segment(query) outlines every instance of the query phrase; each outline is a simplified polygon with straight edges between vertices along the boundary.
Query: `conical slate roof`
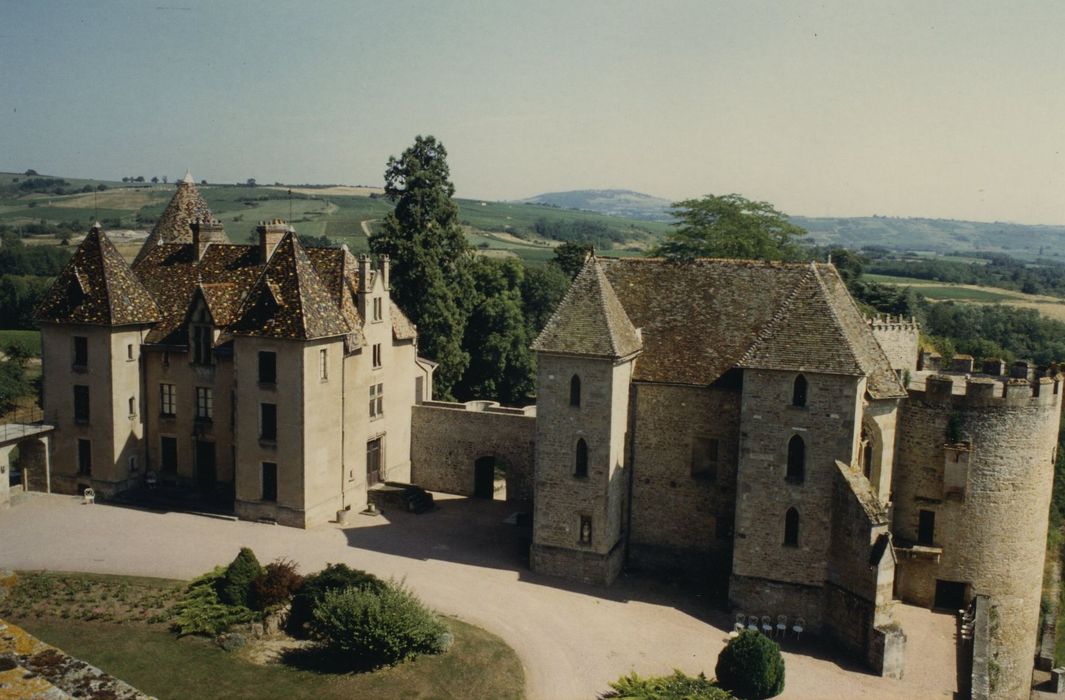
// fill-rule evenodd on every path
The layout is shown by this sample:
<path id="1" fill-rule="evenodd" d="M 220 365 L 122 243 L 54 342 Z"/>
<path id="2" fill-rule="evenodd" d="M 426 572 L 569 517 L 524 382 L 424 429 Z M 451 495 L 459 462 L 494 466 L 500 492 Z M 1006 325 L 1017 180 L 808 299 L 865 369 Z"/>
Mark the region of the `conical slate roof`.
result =
<path id="1" fill-rule="evenodd" d="M 643 348 L 641 337 L 626 313 L 598 261 L 594 256 L 590 256 L 552 317 L 532 345 L 534 351 L 617 358 L 630 356 Z"/>
<path id="2" fill-rule="evenodd" d="M 113 326 L 154 323 L 161 318 L 157 305 L 97 223 L 84 239 L 67 265 L 50 288 L 35 312 L 35 320 L 46 323 L 64 323 Z"/>
<path id="3" fill-rule="evenodd" d="M 177 185 L 177 190 L 159 219 L 134 261 L 134 266 L 156 246 L 165 243 L 192 243 L 191 224 L 198 219 L 206 221 L 213 218 L 206 202 L 197 190 L 191 174 L 187 172 L 185 176 Z"/>
<path id="4" fill-rule="evenodd" d="M 245 299 L 230 332 L 236 335 L 305 340 L 346 335 L 351 332 L 330 292 L 316 273 L 310 259 L 291 229 L 278 244 L 261 274 Z"/>

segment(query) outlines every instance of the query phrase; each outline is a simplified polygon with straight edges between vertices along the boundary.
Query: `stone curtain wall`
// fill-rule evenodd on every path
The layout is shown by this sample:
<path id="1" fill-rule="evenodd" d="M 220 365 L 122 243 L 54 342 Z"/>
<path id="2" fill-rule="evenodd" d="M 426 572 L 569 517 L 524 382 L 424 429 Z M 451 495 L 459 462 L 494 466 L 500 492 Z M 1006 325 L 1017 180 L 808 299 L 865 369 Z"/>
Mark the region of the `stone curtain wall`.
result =
<path id="1" fill-rule="evenodd" d="M 638 383 L 632 388 L 635 399 L 632 519 L 629 559 L 637 565 L 701 575 L 707 570 L 726 573 L 731 567 L 732 537 L 739 441 L 740 390 Z M 718 443 L 716 475 L 711 476 L 692 476 L 693 444 L 697 438 L 717 439 Z"/>
<path id="2" fill-rule="evenodd" d="M 411 481 L 427 489 L 468 496 L 474 495 L 474 462 L 481 457 L 492 456 L 505 462 L 508 501 L 532 501 L 535 428 L 535 406 L 519 409 L 500 408 L 495 402 L 473 401 L 464 404 L 431 401 L 412 407 L 412 472 Z"/>
<path id="3" fill-rule="evenodd" d="M 902 413 L 895 484 L 894 532 L 899 543 L 916 541 L 920 509 L 935 512 L 934 544 L 943 549 L 938 563 L 931 557 L 908 557 L 904 548 L 900 555 L 899 593 L 905 601 L 931 605 L 937 580 L 969 583 L 968 595 L 987 595 L 997 611 L 998 622 L 991 631 L 991 658 L 1001 671 L 993 697 L 1018 697 L 1027 694 L 1037 638 L 1048 513 L 1053 476 L 1053 458 L 1060 418 L 1060 381 L 1050 379 L 997 381 L 986 378 L 959 380 L 958 390 L 966 394 L 953 394 L 951 377 L 931 376 L 925 392 L 913 392 Z M 944 467 L 955 451 L 945 448 L 950 424 L 972 448 L 963 494 L 944 492 Z"/>
<path id="4" fill-rule="evenodd" d="M 886 316 L 873 319 L 869 323 L 875 337 L 886 354 L 893 369 L 915 371 L 917 367 L 919 344 L 919 325 L 911 320 L 906 320 L 901 317 Z"/>

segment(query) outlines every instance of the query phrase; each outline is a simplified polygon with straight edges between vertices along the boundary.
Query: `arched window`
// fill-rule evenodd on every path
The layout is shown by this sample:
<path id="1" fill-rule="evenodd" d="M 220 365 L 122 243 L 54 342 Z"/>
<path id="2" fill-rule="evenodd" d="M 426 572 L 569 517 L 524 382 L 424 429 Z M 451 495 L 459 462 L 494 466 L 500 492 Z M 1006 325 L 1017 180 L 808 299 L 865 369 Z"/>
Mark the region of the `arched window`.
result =
<path id="1" fill-rule="evenodd" d="M 793 388 L 792 405 L 798 407 L 805 407 L 807 402 L 807 393 L 808 383 L 804 376 L 800 374 L 796 378 L 794 382 Z"/>
<path id="2" fill-rule="evenodd" d="M 798 435 L 794 435 L 788 443 L 788 451 L 786 477 L 787 480 L 800 483 L 804 480 L 805 464 L 805 445 L 803 439 Z"/>
<path id="3" fill-rule="evenodd" d="M 579 376 L 573 375 L 570 384 L 570 406 L 575 407 L 579 407 L 581 403 L 581 382 Z"/>
<path id="4" fill-rule="evenodd" d="M 588 448 L 585 440 L 582 438 L 577 441 L 575 463 L 575 471 L 574 473 L 576 477 L 587 477 L 588 473 Z"/>
<path id="5" fill-rule="evenodd" d="M 874 446 L 870 435 L 867 429 L 863 427 L 860 440 L 861 454 L 861 464 L 863 473 L 867 478 L 871 478 L 872 467 L 874 454 Z"/>
<path id="6" fill-rule="evenodd" d="M 783 542 L 784 546 L 794 547 L 798 547 L 799 527 L 799 514 L 796 508 L 792 507 L 787 510 L 785 517 L 784 538 Z"/>

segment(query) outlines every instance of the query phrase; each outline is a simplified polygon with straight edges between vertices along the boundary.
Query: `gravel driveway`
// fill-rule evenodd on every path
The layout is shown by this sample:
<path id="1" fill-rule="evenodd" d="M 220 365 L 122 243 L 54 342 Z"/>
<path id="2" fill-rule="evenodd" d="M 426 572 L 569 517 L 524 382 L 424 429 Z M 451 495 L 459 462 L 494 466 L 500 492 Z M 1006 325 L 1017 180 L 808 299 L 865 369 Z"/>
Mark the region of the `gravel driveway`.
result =
<path id="1" fill-rule="evenodd" d="M 517 651 L 526 670 L 527 695 L 534 700 L 590 699 L 606 689 L 609 681 L 634 670 L 642 675 L 669 673 L 673 668 L 712 675 L 716 657 L 726 640 L 730 617 L 709 608 L 699 596 L 666 583 L 625 576 L 610 588 L 587 587 L 533 574 L 522 563 L 514 528 L 501 521 L 514 510 L 505 503 L 438 496 L 439 510 L 420 516 L 388 512 L 379 517 L 355 516 L 350 526 L 327 525 L 307 531 L 277 526 L 102 505 L 88 506 L 69 496 L 19 493 L 11 508 L 0 512 L 0 568 L 63 570 L 181 578 L 190 578 L 232 559 L 240 546 L 251 546 L 263 563 L 282 556 L 295 560 L 308 573 L 330 562 L 343 562 L 385 577 L 403 578 L 429 605 L 497 633 Z M 956 689 L 952 618 L 904 605 L 899 615 L 908 636 L 907 667 L 903 681 L 878 678 L 822 656 L 808 639 L 786 646 L 787 685 L 783 698 L 878 699 L 950 698 Z"/>

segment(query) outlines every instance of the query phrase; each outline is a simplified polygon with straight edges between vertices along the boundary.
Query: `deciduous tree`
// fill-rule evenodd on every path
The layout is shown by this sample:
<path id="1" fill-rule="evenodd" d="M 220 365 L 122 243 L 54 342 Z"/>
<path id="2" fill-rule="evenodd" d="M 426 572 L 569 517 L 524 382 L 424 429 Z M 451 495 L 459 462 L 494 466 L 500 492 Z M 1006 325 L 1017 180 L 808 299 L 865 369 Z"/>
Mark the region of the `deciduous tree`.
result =
<path id="1" fill-rule="evenodd" d="M 784 214 L 767 202 L 751 201 L 738 194 L 719 195 L 706 195 L 700 199 L 690 199 L 674 203 L 671 208 L 676 219 L 675 228 L 652 254 L 676 260 L 688 260 L 699 257 L 711 257 L 777 260 L 794 258 L 797 253 L 794 239 L 806 234 L 805 230 L 791 223 Z"/>

